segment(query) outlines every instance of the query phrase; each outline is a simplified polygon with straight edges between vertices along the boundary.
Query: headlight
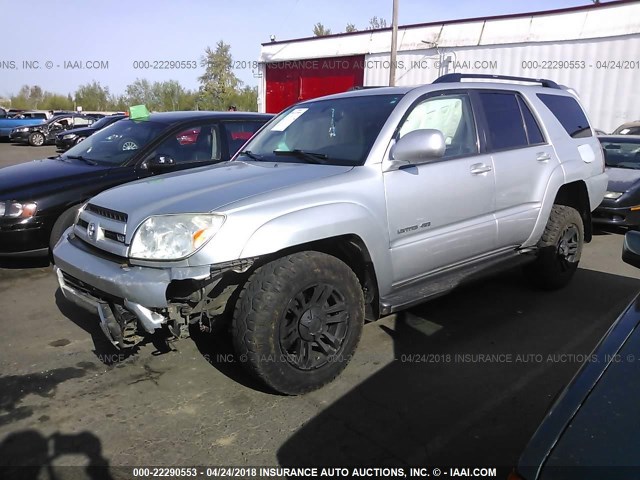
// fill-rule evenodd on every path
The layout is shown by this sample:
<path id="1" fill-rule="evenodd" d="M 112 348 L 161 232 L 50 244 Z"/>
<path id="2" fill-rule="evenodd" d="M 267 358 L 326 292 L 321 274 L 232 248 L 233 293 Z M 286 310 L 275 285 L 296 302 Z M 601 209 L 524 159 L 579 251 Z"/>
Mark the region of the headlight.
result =
<path id="1" fill-rule="evenodd" d="M 130 251 L 130 257 L 142 259 L 169 260 L 177 260 L 191 255 L 201 247 L 215 235 L 225 221 L 225 216 L 212 214 L 183 214 L 179 215 L 154 216 L 150 217 L 141 224 L 134 235 Z"/>
<path id="2" fill-rule="evenodd" d="M 7 201 L 8 202 L 0 202 L 0 217 L 19 218 L 28 218 L 32 217 L 36 214 L 37 210 L 37 203 L 23 203 Z"/>
<path id="3" fill-rule="evenodd" d="M 68 140 L 68 139 L 72 139 L 76 137 L 76 134 L 67 134 L 63 136 L 63 139 Z"/>
<path id="4" fill-rule="evenodd" d="M 607 191 L 604 196 L 604 198 L 612 199 L 616 199 L 620 197 L 624 193 L 620 192 L 615 192 Z"/>
<path id="5" fill-rule="evenodd" d="M 13 129 L 13 133 L 21 132 L 25 132 L 29 131 L 29 128 L 27 127 L 20 127 L 22 128 L 17 128 Z"/>

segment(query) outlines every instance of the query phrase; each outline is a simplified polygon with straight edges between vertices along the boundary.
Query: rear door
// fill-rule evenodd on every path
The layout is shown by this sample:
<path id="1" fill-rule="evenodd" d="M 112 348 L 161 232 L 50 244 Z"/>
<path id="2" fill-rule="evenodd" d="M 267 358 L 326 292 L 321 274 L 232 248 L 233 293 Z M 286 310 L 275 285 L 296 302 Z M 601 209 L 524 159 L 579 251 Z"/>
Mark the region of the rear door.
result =
<path id="1" fill-rule="evenodd" d="M 483 120 L 480 124 L 487 143 L 487 150 L 491 155 L 495 171 L 494 175 L 496 187 L 495 212 L 498 228 L 498 243 L 499 247 L 517 246 L 529 238 L 539 214 L 547 185 L 553 171 L 559 164 L 555 151 L 545 138 L 539 125 L 539 121 L 534 115 L 526 100 L 518 92 L 497 90 L 479 90 L 475 96 L 478 111 Z"/>

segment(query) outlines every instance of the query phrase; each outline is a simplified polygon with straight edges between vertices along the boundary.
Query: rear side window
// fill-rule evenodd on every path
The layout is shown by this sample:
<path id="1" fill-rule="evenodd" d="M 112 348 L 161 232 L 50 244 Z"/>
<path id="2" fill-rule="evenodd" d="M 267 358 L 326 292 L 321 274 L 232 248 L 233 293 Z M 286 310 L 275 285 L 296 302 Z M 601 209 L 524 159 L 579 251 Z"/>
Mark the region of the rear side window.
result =
<path id="1" fill-rule="evenodd" d="M 525 123 L 528 140 L 530 145 L 540 144 L 544 143 L 544 138 L 541 131 L 539 126 L 534 117 L 532 113 L 528 107 L 522 99 L 523 98 L 518 97 L 518 101 L 522 114 Z"/>
<path id="2" fill-rule="evenodd" d="M 580 138 L 592 136 L 591 128 L 583 111 L 578 103 L 573 97 L 547 94 L 537 94 L 538 97 L 554 115 L 562 125 L 569 135 L 574 138 Z"/>
<path id="3" fill-rule="evenodd" d="M 518 100 L 515 94 L 509 93 L 481 92 L 479 96 L 484 110 L 487 123 L 490 148 L 495 151 L 528 146 L 528 141 Z"/>
<path id="4" fill-rule="evenodd" d="M 262 127 L 263 122 L 255 121 L 232 121 L 224 123 L 229 149 L 229 157 L 233 156 L 253 135 L 258 130 Z"/>

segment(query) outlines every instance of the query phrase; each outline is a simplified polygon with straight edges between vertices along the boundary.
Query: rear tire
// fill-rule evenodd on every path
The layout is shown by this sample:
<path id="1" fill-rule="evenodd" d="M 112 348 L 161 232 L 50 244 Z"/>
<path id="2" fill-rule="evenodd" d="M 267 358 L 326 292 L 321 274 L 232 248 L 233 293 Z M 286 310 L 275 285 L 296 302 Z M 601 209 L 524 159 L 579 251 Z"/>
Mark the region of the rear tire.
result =
<path id="1" fill-rule="evenodd" d="M 578 266 L 584 243 L 584 227 L 582 218 L 577 210 L 571 207 L 562 205 L 553 205 L 548 222 L 542 237 L 538 244 L 537 260 L 525 267 L 525 274 L 536 287 L 546 290 L 553 290 L 561 288 L 567 285 L 573 276 Z"/>
<path id="2" fill-rule="evenodd" d="M 235 350 L 241 363 L 270 388 L 280 393 L 292 395 L 305 393 L 319 388 L 333 380 L 347 365 L 359 341 L 364 321 L 364 300 L 361 286 L 355 274 L 345 263 L 330 255 L 313 251 L 306 251 L 285 256 L 260 267 L 252 274 L 240 294 L 235 309 L 232 328 Z"/>
<path id="3" fill-rule="evenodd" d="M 51 232 L 49 244 L 51 252 L 57 243 L 66 229 L 72 225 L 74 221 L 80 205 L 75 205 L 62 213 L 55 222 Z"/>

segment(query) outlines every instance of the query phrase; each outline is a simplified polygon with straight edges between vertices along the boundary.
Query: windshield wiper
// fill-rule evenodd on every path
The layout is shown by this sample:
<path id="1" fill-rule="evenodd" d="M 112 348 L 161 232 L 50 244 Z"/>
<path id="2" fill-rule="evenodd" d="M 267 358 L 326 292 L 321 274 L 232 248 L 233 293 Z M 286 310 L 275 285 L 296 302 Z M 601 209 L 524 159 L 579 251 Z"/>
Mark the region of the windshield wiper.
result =
<path id="1" fill-rule="evenodd" d="M 252 159 L 253 160 L 258 160 L 258 161 L 262 160 L 262 157 L 258 157 L 260 156 L 254 154 L 250 151 L 246 150 L 248 151 L 243 151 L 239 152 L 240 155 L 244 155 Z"/>
<path id="2" fill-rule="evenodd" d="M 95 161 L 84 157 L 80 155 L 67 155 L 66 157 L 70 159 L 75 159 L 80 160 L 90 165 L 97 165 L 97 161 L 96 163 Z"/>
<path id="3" fill-rule="evenodd" d="M 300 149 L 294 149 L 289 151 L 283 150 L 275 150 L 272 152 L 276 155 L 288 156 L 292 156 L 297 158 L 306 160 L 310 163 L 319 164 L 327 164 L 322 160 L 326 160 L 329 158 L 327 155 L 319 153 L 305 151 Z"/>

